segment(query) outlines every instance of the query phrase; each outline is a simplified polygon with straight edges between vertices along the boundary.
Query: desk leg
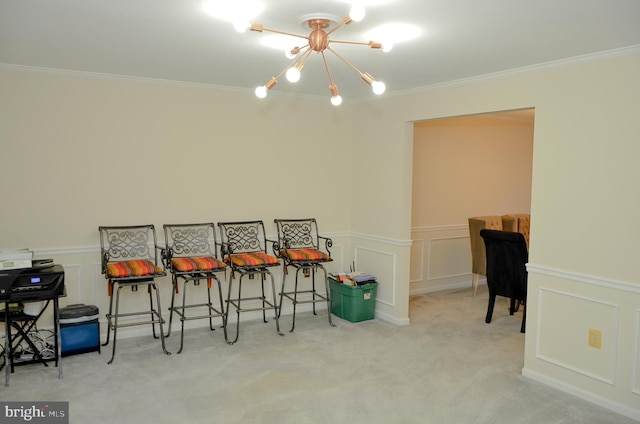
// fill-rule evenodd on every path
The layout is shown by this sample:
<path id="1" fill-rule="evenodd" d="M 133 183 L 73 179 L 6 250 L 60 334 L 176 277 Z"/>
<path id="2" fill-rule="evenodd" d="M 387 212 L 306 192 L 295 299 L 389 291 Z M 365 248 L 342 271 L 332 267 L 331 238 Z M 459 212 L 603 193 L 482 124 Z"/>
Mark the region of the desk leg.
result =
<path id="1" fill-rule="evenodd" d="M 59 301 L 58 297 L 54 297 L 54 323 L 55 341 L 56 363 L 59 373 L 59 379 L 63 378 L 61 354 L 61 334 L 60 329 L 59 306 Z"/>
<path id="2" fill-rule="evenodd" d="M 11 359 L 11 343 L 10 334 L 9 307 L 9 303 L 5 301 L 5 351 L 5 386 L 9 386 L 10 374 L 10 369 L 12 365 L 10 361 Z"/>

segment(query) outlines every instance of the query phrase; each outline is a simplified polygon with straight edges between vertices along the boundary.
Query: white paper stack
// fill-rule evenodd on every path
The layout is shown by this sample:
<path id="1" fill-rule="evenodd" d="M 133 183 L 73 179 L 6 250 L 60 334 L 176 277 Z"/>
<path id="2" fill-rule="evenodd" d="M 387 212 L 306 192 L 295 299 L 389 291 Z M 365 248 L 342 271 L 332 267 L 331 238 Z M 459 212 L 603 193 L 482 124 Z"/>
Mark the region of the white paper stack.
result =
<path id="1" fill-rule="evenodd" d="M 33 252 L 26 248 L 24 249 L 14 249 L 0 250 L 0 270 L 4 270 L 24 268 L 32 268 Z"/>

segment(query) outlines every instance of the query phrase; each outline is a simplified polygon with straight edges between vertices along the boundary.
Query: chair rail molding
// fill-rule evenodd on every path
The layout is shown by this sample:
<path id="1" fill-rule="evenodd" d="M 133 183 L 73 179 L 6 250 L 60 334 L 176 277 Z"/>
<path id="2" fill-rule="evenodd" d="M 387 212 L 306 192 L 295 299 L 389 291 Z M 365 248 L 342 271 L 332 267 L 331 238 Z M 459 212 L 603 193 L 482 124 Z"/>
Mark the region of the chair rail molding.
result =
<path id="1" fill-rule="evenodd" d="M 582 274 L 570 271 L 566 271 L 534 264 L 528 262 L 527 267 L 527 272 L 542 275 L 573 281 L 584 283 L 600 287 L 624 291 L 636 294 L 640 294 L 640 284 L 603 278 L 590 275 Z"/>
<path id="2" fill-rule="evenodd" d="M 411 232 L 426 232 L 447 231 L 452 231 L 463 230 L 468 233 L 468 224 L 457 224 L 459 225 L 454 225 L 432 226 L 412 227 Z"/>
<path id="3" fill-rule="evenodd" d="M 412 239 L 406 240 L 400 239 L 396 239 L 371 235 L 362 233 L 353 232 L 351 235 L 353 238 L 357 238 L 365 240 L 387 244 L 402 247 L 410 247 L 412 243 Z"/>
<path id="4" fill-rule="evenodd" d="M 99 258 L 100 252 L 100 248 L 98 244 L 94 246 L 78 247 L 71 247 L 49 248 L 38 248 L 32 249 L 34 256 L 42 257 L 47 256 L 65 255 L 84 254 L 96 254 Z"/>

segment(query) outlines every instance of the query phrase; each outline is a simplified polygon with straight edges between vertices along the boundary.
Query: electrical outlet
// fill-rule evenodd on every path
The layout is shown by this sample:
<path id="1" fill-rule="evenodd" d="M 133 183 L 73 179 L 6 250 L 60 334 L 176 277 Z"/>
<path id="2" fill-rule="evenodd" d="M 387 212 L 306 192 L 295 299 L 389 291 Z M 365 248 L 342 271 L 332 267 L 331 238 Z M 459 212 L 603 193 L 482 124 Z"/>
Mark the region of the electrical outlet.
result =
<path id="1" fill-rule="evenodd" d="M 589 346 L 594 348 L 601 349 L 602 345 L 602 332 L 599 330 L 590 328 L 589 331 L 589 340 L 588 342 Z"/>

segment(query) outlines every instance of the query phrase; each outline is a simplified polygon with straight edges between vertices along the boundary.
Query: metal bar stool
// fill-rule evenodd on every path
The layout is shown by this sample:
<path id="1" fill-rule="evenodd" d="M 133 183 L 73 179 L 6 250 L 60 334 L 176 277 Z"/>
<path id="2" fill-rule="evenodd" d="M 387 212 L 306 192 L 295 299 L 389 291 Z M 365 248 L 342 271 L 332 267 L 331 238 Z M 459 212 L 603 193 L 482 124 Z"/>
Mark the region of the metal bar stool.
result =
<path id="1" fill-rule="evenodd" d="M 316 218 L 307 218 L 303 219 L 275 219 L 278 233 L 278 245 L 274 248 L 277 254 L 284 262 L 282 283 L 279 304 L 279 313 L 281 313 L 284 296 L 293 302 L 293 320 L 290 332 L 295 330 L 296 306 L 300 304 L 311 303 L 314 315 L 316 315 L 316 302 L 326 302 L 329 325 L 334 326 L 331 316 L 331 302 L 326 269 L 324 268 L 323 263 L 332 261 L 331 254 L 329 249 L 332 245 L 332 239 L 318 235 Z M 285 283 L 289 267 L 296 269 L 294 291 L 285 291 Z M 324 293 L 316 291 L 315 274 L 319 269 L 322 273 L 324 284 Z M 299 278 L 301 271 L 304 277 L 311 277 L 311 289 L 299 289 Z M 321 251 L 320 240 L 324 241 L 323 251 Z M 299 294 L 312 296 L 300 298 Z"/>
<path id="2" fill-rule="evenodd" d="M 167 224 L 163 226 L 166 246 L 164 252 L 165 267 L 171 272 L 173 286 L 169 319 L 169 328 L 166 337 L 170 336 L 174 312 L 180 317 L 181 325 L 180 347 L 177 353 L 181 353 L 184 341 L 184 331 L 185 321 L 208 318 L 211 331 L 215 330 L 213 322 L 213 318 L 221 317 L 226 341 L 226 317 L 222 294 L 221 283 L 216 274 L 222 272 L 226 272 L 226 264 L 218 258 L 216 253 L 217 247 L 214 222 L 209 223 L 187 224 Z M 207 280 L 207 302 L 187 304 L 187 288 L 190 282 L 195 287 L 199 286 L 201 280 Z M 213 307 L 211 295 L 211 287 L 214 280 L 217 286 L 219 306 Z M 179 291 L 179 284 L 182 280 L 182 300 L 180 305 L 175 305 L 175 298 Z"/>
<path id="3" fill-rule="evenodd" d="M 239 334 L 240 312 L 262 311 L 263 321 L 266 322 L 266 310 L 274 310 L 274 316 L 276 324 L 276 329 L 279 335 L 285 335 L 280 331 L 278 315 L 278 310 L 274 278 L 268 268 L 281 265 L 277 257 L 267 254 L 266 245 L 267 241 L 274 243 L 276 242 L 266 239 L 263 221 L 246 221 L 242 222 L 219 222 L 218 225 L 221 231 L 221 253 L 224 260 L 231 269 L 227 298 L 227 318 L 231 305 L 235 308 L 237 317 L 235 339 L 226 338 L 227 344 L 233 344 L 238 341 Z M 245 276 L 253 280 L 256 275 L 260 277 L 261 285 L 261 295 L 252 297 L 242 297 L 242 283 Z M 271 278 L 272 300 L 267 299 L 265 295 L 264 281 L 267 277 Z M 232 283 L 236 273 L 239 274 L 237 297 L 232 297 Z M 243 303 L 249 301 L 260 301 L 257 307 L 243 307 Z"/>
<path id="4" fill-rule="evenodd" d="M 163 329 L 164 320 L 161 314 L 160 294 L 155 279 L 167 275 L 158 259 L 160 249 L 157 244 L 156 234 L 154 225 L 138 225 L 134 226 L 99 226 L 101 249 L 102 272 L 108 281 L 108 292 L 110 297 L 109 311 L 106 315 L 108 325 L 107 338 L 103 346 L 108 345 L 111 333 L 113 330 L 113 345 L 112 356 L 108 364 L 113 362 L 116 350 L 117 330 L 123 327 L 151 324 L 154 339 L 160 337 L 163 352 L 168 355 L 165 344 Z M 137 292 L 139 286 L 146 286 L 149 296 L 149 310 L 122 313 L 119 309 L 120 292 L 122 288 L 129 287 L 133 292 Z M 159 337 L 156 333 L 155 324 L 159 324 Z M 152 293 L 156 293 L 156 303 L 155 308 Z M 137 318 L 147 315 L 147 319 Z M 115 286 L 115 296 L 112 294 Z"/>

